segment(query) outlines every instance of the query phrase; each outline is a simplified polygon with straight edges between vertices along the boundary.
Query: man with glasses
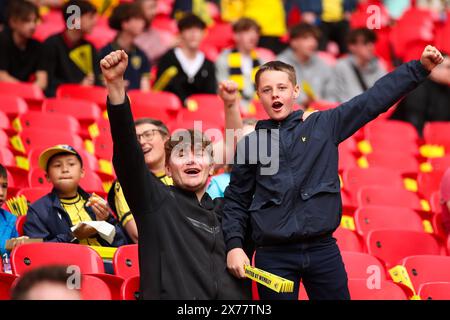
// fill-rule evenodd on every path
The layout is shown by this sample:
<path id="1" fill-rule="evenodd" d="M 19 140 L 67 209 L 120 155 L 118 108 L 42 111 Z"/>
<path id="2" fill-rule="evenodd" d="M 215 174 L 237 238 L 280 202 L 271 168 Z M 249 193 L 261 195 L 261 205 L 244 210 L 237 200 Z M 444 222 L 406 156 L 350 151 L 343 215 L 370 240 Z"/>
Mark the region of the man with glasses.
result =
<path id="1" fill-rule="evenodd" d="M 137 139 L 141 147 L 144 154 L 145 162 L 149 170 L 165 185 L 173 185 L 172 178 L 166 176 L 165 167 L 165 154 L 164 145 L 169 136 L 169 131 L 166 125 L 162 122 L 158 120 L 147 118 L 142 118 L 134 121 Z M 108 201 L 111 207 L 118 215 L 120 223 L 125 230 L 131 242 L 138 243 L 138 233 L 136 223 L 132 213 L 128 205 L 119 182 L 115 181 L 108 194 Z"/>

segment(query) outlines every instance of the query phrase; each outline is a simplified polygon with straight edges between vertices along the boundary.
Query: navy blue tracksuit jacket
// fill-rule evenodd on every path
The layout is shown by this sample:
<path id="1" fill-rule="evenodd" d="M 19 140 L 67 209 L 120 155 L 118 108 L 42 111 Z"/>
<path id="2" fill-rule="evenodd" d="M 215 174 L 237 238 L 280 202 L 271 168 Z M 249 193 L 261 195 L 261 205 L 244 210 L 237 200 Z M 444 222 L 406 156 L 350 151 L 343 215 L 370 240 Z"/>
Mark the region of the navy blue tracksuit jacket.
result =
<path id="1" fill-rule="evenodd" d="M 366 92 L 333 109 L 312 114 L 306 121 L 300 120 L 304 111 L 295 111 L 282 121 L 266 120 L 257 122 L 256 131 L 242 139 L 238 144 L 236 158 L 245 158 L 245 164 L 234 163 L 231 175 L 231 182 L 225 193 L 225 200 L 222 226 L 228 251 L 242 245 L 248 222 L 252 228 L 252 237 L 257 246 L 266 246 L 302 242 L 333 233 L 340 223 L 342 210 L 338 172 L 338 145 L 367 123 L 386 111 L 397 101 L 420 84 L 430 73 L 416 60 L 405 64 L 380 79 Z M 279 158 L 268 163 L 258 154 L 250 150 L 257 142 L 261 146 L 278 148 Z M 269 166 L 273 167 L 273 161 L 279 160 L 278 173 L 266 175 L 262 174 Z M 280 129 L 278 133 L 269 129 Z M 269 138 L 263 139 L 266 132 Z"/>

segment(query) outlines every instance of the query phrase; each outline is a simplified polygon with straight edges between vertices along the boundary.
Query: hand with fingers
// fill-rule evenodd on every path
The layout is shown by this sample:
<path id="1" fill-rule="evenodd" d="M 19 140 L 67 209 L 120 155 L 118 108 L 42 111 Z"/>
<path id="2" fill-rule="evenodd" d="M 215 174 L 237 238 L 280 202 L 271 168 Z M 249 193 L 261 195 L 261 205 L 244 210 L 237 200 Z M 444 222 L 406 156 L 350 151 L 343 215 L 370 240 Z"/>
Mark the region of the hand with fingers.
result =
<path id="1" fill-rule="evenodd" d="M 425 48 L 420 59 L 421 64 L 429 71 L 431 72 L 437 65 L 441 64 L 444 60 L 444 59 L 441 53 L 433 46 L 429 45 L 425 47 Z"/>
<path id="2" fill-rule="evenodd" d="M 219 90 L 218 94 L 220 98 L 224 101 L 225 106 L 230 106 L 234 105 L 238 102 L 239 96 L 239 92 L 237 83 L 233 81 L 229 80 L 224 80 L 226 81 L 222 81 L 219 85 Z"/>
<path id="3" fill-rule="evenodd" d="M 109 206 L 105 200 L 94 194 L 93 194 L 88 201 L 86 205 L 86 206 L 91 207 L 91 208 L 95 215 L 97 221 L 106 221 L 110 215 L 110 210 Z"/>
<path id="4" fill-rule="evenodd" d="M 242 248 L 235 248 L 231 250 L 230 250 L 227 255 L 227 267 L 230 273 L 237 278 L 242 279 L 246 277 L 245 275 L 245 271 L 244 266 L 246 265 L 250 265 L 250 261 L 249 259 Z"/>
<path id="5" fill-rule="evenodd" d="M 128 55 L 122 50 L 117 50 L 112 52 L 106 56 L 100 61 L 100 65 L 104 80 L 107 88 L 108 94 L 111 104 L 116 105 L 122 104 L 125 100 L 125 90 L 126 88 L 124 80 L 124 74 L 128 64 Z"/>

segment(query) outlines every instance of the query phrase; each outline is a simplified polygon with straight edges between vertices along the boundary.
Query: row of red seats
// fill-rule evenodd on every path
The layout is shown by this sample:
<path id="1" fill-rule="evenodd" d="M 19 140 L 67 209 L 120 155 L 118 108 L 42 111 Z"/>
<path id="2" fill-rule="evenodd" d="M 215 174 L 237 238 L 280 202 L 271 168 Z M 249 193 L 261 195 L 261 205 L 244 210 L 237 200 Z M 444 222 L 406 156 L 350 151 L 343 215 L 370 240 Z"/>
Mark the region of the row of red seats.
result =
<path id="1" fill-rule="evenodd" d="M 135 299 L 139 288 L 139 270 L 137 245 L 129 245 L 118 248 L 113 259 L 113 263 L 115 275 L 109 275 L 104 273 L 103 263 L 99 255 L 89 247 L 71 244 L 47 243 L 21 245 L 12 251 L 11 262 L 13 275 L 5 274 L 0 274 L 0 297 L 4 299 L 8 298 L 8 290 L 16 279 L 28 271 L 40 266 L 54 264 L 77 265 L 87 281 L 82 284 L 82 294 L 85 289 L 84 298 L 93 299 Z M 353 299 L 407 299 L 408 291 L 405 286 L 397 287 L 390 281 L 384 265 L 374 255 L 343 251 L 342 256 L 348 274 L 350 291 Z M 416 252 L 412 255 L 405 256 L 398 260 L 398 264 L 405 268 L 409 275 L 412 286 L 415 292 L 424 299 L 450 299 L 450 291 L 443 291 L 442 288 L 448 288 L 450 281 L 450 257 L 427 253 L 425 255 Z M 375 276 L 372 284 L 379 288 L 372 288 L 368 284 L 371 276 Z M 305 297 L 304 288 L 300 289 L 300 298 Z M 258 293 L 254 292 L 255 299 Z"/>

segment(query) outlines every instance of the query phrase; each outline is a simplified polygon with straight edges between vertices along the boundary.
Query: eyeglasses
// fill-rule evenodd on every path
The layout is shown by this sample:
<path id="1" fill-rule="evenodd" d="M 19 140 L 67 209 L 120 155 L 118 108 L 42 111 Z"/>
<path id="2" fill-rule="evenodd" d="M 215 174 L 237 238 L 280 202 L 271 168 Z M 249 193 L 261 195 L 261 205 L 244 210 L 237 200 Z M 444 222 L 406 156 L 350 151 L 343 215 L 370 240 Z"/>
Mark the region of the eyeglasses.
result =
<path id="1" fill-rule="evenodd" d="M 156 129 L 152 129 L 145 131 L 141 134 L 137 134 L 136 136 L 139 143 L 141 140 L 141 138 L 144 138 L 144 141 L 150 141 L 154 138 L 155 132 L 160 132 L 160 130 Z"/>

